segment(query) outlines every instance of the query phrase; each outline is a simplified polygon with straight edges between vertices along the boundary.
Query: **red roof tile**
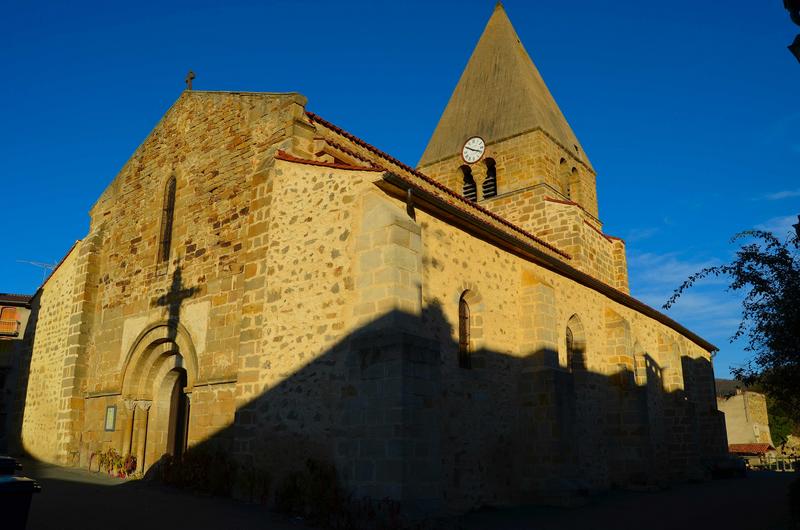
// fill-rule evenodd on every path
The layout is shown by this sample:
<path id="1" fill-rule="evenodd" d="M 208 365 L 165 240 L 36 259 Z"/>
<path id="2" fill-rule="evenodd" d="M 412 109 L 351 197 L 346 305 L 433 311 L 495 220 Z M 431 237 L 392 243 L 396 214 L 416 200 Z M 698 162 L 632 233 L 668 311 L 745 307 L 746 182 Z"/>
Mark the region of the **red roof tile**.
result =
<path id="1" fill-rule="evenodd" d="M 735 454 L 746 454 L 757 455 L 764 454 L 771 450 L 775 450 L 769 443 L 750 443 L 748 444 L 729 444 L 729 452 Z"/>
<path id="2" fill-rule="evenodd" d="M 0 293 L 0 302 L 23 303 L 29 303 L 32 298 L 32 295 L 28 295 L 5 293 Z"/>
<path id="3" fill-rule="evenodd" d="M 385 169 L 378 167 L 370 167 L 356 166 L 348 164 L 324 162 L 295 157 L 281 150 L 279 150 L 275 156 L 276 159 L 287 161 L 304 164 L 331 168 L 338 169 L 365 171 L 374 171 L 383 172 Z"/>

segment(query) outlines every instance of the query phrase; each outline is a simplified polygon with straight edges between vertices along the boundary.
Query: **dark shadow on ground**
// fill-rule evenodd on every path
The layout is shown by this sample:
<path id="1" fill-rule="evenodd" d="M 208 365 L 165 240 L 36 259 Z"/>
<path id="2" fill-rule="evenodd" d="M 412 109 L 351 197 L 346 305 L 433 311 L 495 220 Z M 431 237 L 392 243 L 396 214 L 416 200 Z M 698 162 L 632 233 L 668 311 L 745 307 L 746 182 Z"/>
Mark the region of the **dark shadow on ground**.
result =
<path id="1" fill-rule="evenodd" d="M 797 476 L 788 473 L 752 472 L 744 479 L 719 480 L 694 484 L 681 484 L 667 490 L 650 492 L 615 491 L 593 497 L 583 506 L 564 508 L 533 506 L 480 510 L 460 517 L 442 518 L 430 526 L 442 530 L 580 529 L 607 530 L 673 530 L 677 528 L 741 530 L 774 530 L 790 528 L 786 494 L 789 483 Z M 34 496 L 27 530 L 104 530 L 111 528 L 122 530 L 161 529 L 173 528 L 251 530 L 257 528 L 283 530 L 312 528 L 300 519 L 278 515 L 263 506 L 189 494 L 181 490 L 143 481 L 126 481 L 79 469 L 59 467 L 23 459 L 24 473 L 35 478 L 43 485 L 43 491 Z"/>
<path id="2" fill-rule="evenodd" d="M 42 491 L 33 497 L 27 530 L 106 530 L 112 528 L 118 530 L 192 529 L 197 530 L 247 529 L 266 528 L 279 530 L 308 528 L 301 521 L 270 512 L 266 507 L 238 502 L 228 499 L 194 495 L 178 489 L 144 481 L 130 480 L 126 481 L 109 477 L 103 473 L 96 473 L 74 468 L 66 468 L 23 459 L 23 475 L 37 479 L 42 486 Z"/>
<path id="3" fill-rule="evenodd" d="M 790 482 L 798 475 L 787 473 L 765 472 L 750 472 L 745 479 L 730 479 L 678 485 L 662 491 L 646 492 L 614 491 L 594 498 L 586 505 L 578 508 L 524 507 L 475 512 L 459 519 L 460 528 L 472 530 L 485 529 L 507 530 L 516 529 L 637 530 L 714 529 L 737 530 L 782 530 L 791 528 L 787 494 Z"/>

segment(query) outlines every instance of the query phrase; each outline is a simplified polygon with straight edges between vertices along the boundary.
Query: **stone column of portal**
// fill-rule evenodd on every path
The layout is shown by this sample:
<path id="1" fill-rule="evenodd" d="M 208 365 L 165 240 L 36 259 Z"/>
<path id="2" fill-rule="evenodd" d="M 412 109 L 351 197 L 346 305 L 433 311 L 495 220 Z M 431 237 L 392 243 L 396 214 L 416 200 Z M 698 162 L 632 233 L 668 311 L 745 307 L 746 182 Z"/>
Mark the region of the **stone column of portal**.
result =
<path id="1" fill-rule="evenodd" d="M 123 438 L 122 455 L 123 457 L 131 453 L 133 437 L 135 416 L 136 402 L 131 399 L 125 399 L 124 402 L 125 407 L 128 411 L 128 416 L 123 433 Z"/>
<path id="2" fill-rule="evenodd" d="M 143 474 L 145 470 L 145 463 L 146 445 L 149 414 L 149 410 L 152 404 L 152 401 L 146 400 L 138 400 L 135 405 L 144 413 L 139 415 L 141 418 L 137 436 L 136 455 L 137 471 Z"/>
<path id="3" fill-rule="evenodd" d="M 185 393 L 186 403 L 185 411 L 184 430 L 183 450 L 184 452 L 188 449 L 190 437 L 189 436 L 190 423 L 191 413 L 191 392 Z"/>

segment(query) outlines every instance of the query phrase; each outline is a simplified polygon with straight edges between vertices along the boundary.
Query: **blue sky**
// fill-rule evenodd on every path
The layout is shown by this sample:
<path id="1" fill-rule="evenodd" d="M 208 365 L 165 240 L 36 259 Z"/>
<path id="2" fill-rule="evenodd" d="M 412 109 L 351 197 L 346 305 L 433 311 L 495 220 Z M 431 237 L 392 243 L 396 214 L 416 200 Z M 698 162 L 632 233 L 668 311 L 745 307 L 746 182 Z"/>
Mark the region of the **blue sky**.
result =
<path id="1" fill-rule="evenodd" d="M 493 2 L 280 2 L 235 0 L 224 2 L 35 2 L 0 0 L 0 117 L 0 171 L 6 232 L 0 256 L 0 292 L 33 292 L 43 278 L 40 270 L 16 260 L 56 261 L 87 231 L 89 208 L 183 88 L 186 70 L 195 69 L 195 89 L 301 92 L 309 98 L 308 108 L 412 165 L 416 163 L 493 8 Z M 508 0 L 504 5 L 521 38 L 597 170 L 600 213 L 607 232 L 627 239 L 632 294 L 659 308 L 677 284 L 700 267 L 729 260 L 735 248 L 727 242 L 734 232 L 758 226 L 785 233 L 800 211 L 800 111 L 800 64 L 785 50 L 797 31 L 779 0 L 713 2 L 679 1 L 664 3 L 622 0 L 612 3 L 551 0 Z M 729 367 L 743 362 L 742 344 L 727 343 L 738 322 L 738 300 L 718 283 L 709 282 L 685 296 L 668 314 L 717 344 L 716 375 L 726 377 Z"/>

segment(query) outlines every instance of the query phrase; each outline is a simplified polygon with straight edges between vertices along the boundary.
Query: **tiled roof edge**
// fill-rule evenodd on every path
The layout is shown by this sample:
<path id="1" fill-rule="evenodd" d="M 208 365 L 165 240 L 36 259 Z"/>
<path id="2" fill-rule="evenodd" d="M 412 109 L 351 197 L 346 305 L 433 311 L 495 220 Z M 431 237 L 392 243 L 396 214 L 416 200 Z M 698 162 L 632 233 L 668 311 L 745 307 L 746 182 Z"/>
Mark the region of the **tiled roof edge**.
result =
<path id="1" fill-rule="evenodd" d="M 382 168 L 356 166 L 348 164 L 334 163 L 310 160 L 293 156 L 280 149 L 276 154 L 275 158 L 280 160 L 297 163 L 328 168 L 346 170 L 365 171 L 380 172 L 385 170 Z"/>
<path id="2" fill-rule="evenodd" d="M 545 241 L 489 210 L 467 199 L 444 185 L 413 168 L 339 127 L 307 110 L 306 115 L 313 121 L 317 122 L 375 154 L 410 173 L 454 198 L 476 209 L 512 230 L 522 234 L 539 244 L 567 259 L 572 259 L 571 255 Z"/>

